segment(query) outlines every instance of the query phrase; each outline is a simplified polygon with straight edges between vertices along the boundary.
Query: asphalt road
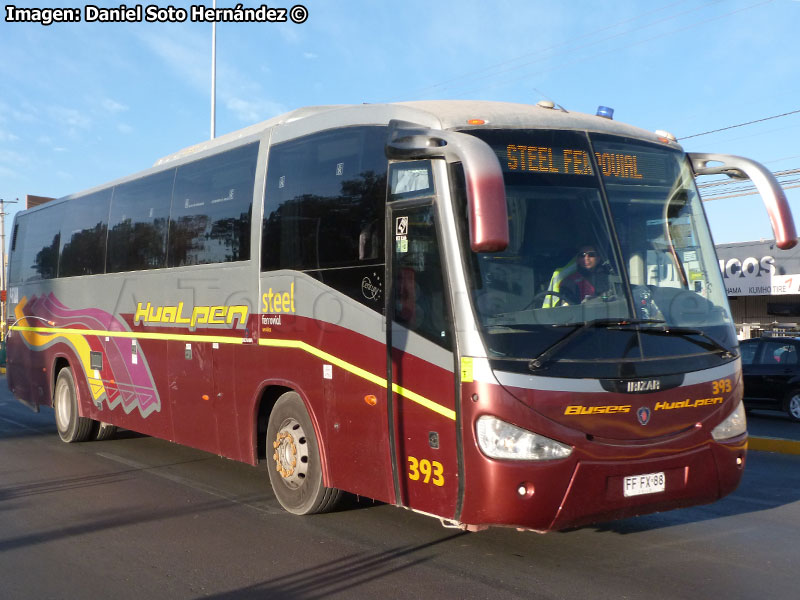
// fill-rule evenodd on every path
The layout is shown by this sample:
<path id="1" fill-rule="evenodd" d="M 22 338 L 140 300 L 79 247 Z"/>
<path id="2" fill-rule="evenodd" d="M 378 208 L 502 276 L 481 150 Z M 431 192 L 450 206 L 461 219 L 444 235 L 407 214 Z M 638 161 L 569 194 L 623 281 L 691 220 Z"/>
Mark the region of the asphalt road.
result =
<path id="1" fill-rule="evenodd" d="M 800 530 L 800 457 L 751 451 L 742 485 L 733 495 L 710 505 L 545 535 L 497 529 L 472 534 L 445 529 L 434 519 L 389 506 L 363 501 L 339 513 L 297 518 L 282 512 L 270 491 L 265 471 L 155 439 L 128 433 L 109 441 L 66 445 L 57 438 L 51 409 L 35 414 L 13 400 L 0 377 L 0 598 L 31 598 L 207 598 L 228 599 L 251 598 L 460 598 L 701 599 L 796 599 Z"/>

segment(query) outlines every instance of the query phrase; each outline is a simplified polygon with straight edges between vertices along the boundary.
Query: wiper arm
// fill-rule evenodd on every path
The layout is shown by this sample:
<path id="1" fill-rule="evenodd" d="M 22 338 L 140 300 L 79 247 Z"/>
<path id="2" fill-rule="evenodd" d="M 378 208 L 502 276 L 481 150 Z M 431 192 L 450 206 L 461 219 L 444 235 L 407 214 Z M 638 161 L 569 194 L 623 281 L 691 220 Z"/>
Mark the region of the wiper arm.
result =
<path id="1" fill-rule="evenodd" d="M 697 336 L 702 338 L 708 342 L 723 358 L 733 358 L 737 356 L 720 342 L 711 336 L 699 329 L 683 327 L 673 327 L 665 325 L 661 327 L 630 328 L 633 330 L 662 335 L 676 335 L 696 344 L 704 346 L 700 341 L 692 339 L 690 336 Z"/>
<path id="2" fill-rule="evenodd" d="M 618 319 L 602 318 L 583 322 L 579 322 L 554 325 L 557 327 L 565 327 L 572 326 L 576 328 L 528 362 L 528 367 L 532 372 L 541 368 L 559 351 L 571 341 L 578 337 L 590 329 L 602 327 L 613 329 L 632 325 L 653 324 L 662 324 L 666 321 L 654 319 Z"/>

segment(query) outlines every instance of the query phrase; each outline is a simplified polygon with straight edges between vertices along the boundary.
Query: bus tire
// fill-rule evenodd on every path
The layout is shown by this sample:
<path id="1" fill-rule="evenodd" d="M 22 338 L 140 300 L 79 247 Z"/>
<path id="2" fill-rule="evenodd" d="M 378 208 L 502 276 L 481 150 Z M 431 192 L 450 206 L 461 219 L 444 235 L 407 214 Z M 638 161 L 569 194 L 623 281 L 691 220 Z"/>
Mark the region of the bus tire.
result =
<path id="1" fill-rule="evenodd" d="M 92 428 L 92 433 L 91 437 L 96 441 L 102 441 L 110 439 L 114 436 L 117 430 L 117 427 L 109 423 L 98 421 L 94 421 Z"/>
<path id="2" fill-rule="evenodd" d="M 53 403 L 56 424 L 59 436 L 62 441 L 69 443 L 86 441 L 92 433 L 93 420 L 79 415 L 76 387 L 72 371 L 68 366 L 60 370 L 56 380 Z"/>
<path id="3" fill-rule="evenodd" d="M 293 514 L 302 515 L 326 512 L 334 509 L 341 496 L 341 490 L 325 487 L 322 478 L 322 467 L 318 443 L 312 423 L 301 397 L 295 392 L 285 392 L 277 401 L 270 415 L 266 435 L 269 475 L 272 488 L 278 501 L 285 510 Z"/>

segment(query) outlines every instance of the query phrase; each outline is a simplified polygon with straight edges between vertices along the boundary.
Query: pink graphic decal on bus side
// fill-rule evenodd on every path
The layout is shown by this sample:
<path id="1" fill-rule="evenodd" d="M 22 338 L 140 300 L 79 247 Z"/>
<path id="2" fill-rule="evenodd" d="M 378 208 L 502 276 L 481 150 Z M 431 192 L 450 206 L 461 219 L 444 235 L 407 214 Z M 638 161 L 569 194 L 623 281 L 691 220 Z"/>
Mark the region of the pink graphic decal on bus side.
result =
<path id="1" fill-rule="evenodd" d="M 21 299 L 15 310 L 18 330 L 29 347 L 35 350 L 44 350 L 57 343 L 64 343 L 70 346 L 79 360 L 95 405 L 106 403 L 111 410 L 120 407 L 128 414 L 137 409 L 143 418 L 161 410 L 161 402 L 149 368 L 140 353 L 132 352 L 131 348 L 135 343 L 135 336 L 111 314 L 99 309 L 72 310 L 62 303 L 51 293 L 44 296 Z M 100 352 L 102 356 L 102 370 L 91 369 L 91 352 Z"/>

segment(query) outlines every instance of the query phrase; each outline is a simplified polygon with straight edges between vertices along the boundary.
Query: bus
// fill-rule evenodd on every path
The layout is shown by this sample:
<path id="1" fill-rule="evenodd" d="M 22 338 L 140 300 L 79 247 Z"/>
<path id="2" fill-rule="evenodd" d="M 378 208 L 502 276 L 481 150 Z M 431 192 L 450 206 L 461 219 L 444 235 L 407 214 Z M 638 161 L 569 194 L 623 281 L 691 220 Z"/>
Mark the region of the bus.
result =
<path id="1" fill-rule="evenodd" d="M 648 132 L 599 115 L 571 113 L 545 102 L 535 105 L 471 101 L 422 101 L 387 104 L 303 108 L 161 158 L 151 169 L 16 214 L 9 258 L 7 380 L 14 397 L 36 409 L 52 405 L 59 436 L 65 443 L 105 439 L 119 427 L 266 468 L 276 499 L 291 514 L 332 511 L 347 492 L 433 516 L 445 525 L 473 531 L 496 525 L 543 532 L 714 501 L 736 489 L 745 467 L 747 439 L 740 357 L 733 323 L 695 176 L 716 173 L 752 178 L 768 208 L 779 247 L 794 246 L 797 236 L 785 196 L 770 172 L 754 161 L 726 155 L 686 154 L 668 132 Z"/>

